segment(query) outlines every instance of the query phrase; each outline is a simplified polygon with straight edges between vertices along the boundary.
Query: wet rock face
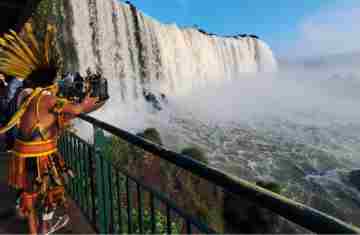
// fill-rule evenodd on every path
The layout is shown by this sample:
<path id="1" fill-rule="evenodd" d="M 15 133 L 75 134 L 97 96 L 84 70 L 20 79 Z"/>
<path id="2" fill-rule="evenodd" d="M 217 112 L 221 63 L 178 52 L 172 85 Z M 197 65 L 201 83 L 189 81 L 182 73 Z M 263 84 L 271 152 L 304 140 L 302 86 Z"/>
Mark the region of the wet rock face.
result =
<path id="1" fill-rule="evenodd" d="M 162 109 L 161 105 L 158 98 L 155 95 L 155 94 L 149 91 L 143 91 L 143 95 L 145 100 L 149 103 L 152 104 L 153 108 L 156 110 L 161 111 Z M 162 97 L 165 97 L 162 93 L 161 98 L 162 99 L 166 99 Z"/>
<path id="2" fill-rule="evenodd" d="M 351 172 L 350 171 L 349 178 L 350 182 L 360 191 L 360 168 L 359 170 L 355 170 Z"/>
<path id="3" fill-rule="evenodd" d="M 224 197 L 224 209 L 225 229 L 225 233 L 235 234 L 233 233 L 242 234 L 249 234 L 276 233 L 278 227 L 280 222 L 279 216 L 273 213 L 266 209 L 262 208 L 258 206 L 246 199 L 230 193 L 226 193 Z"/>
<path id="4" fill-rule="evenodd" d="M 155 19 L 144 14 L 134 5 L 134 1 L 122 1 L 114 0 L 110 1 L 96 0 L 79 1 L 69 0 L 67 1 L 58 1 L 60 16 L 58 20 L 61 26 L 59 30 L 64 36 L 62 45 L 67 71 L 79 71 L 82 75 L 89 66 L 92 70 L 100 69 L 109 80 L 110 94 L 125 100 L 133 100 L 141 98 L 142 88 L 160 88 L 162 93 L 169 94 L 185 91 L 192 88 L 194 84 L 201 83 L 215 79 L 227 80 L 237 77 L 243 72 L 257 73 L 258 72 L 277 71 L 277 61 L 268 45 L 261 40 L 254 38 L 245 38 L 233 41 L 234 36 L 227 36 L 209 37 L 215 35 L 203 29 L 186 29 L 173 25 L 163 24 Z"/>

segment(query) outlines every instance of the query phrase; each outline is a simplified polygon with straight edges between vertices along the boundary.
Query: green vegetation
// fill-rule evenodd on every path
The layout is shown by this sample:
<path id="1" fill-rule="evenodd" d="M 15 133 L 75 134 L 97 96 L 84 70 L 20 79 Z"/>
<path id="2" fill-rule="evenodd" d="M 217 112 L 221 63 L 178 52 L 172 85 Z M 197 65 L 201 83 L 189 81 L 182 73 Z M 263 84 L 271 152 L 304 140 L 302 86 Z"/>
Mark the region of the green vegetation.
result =
<path id="1" fill-rule="evenodd" d="M 156 144 L 162 145 L 162 141 L 160 135 L 160 133 L 154 128 L 148 128 L 142 133 L 138 133 L 137 135 L 152 142 Z"/>
<path id="2" fill-rule="evenodd" d="M 44 37 L 44 33 L 47 25 L 48 23 L 52 23 L 54 24 L 55 23 L 50 20 L 54 19 L 54 15 L 52 11 L 53 5 L 52 1 L 50 0 L 42 0 L 38 5 L 37 9 L 34 12 L 31 18 L 31 21 L 34 29 L 34 33 L 39 37 Z"/>
<path id="3" fill-rule="evenodd" d="M 105 158 L 110 160 L 118 167 L 123 167 L 128 165 L 129 163 L 132 152 L 131 146 L 125 141 L 119 138 L 113 136 L 108 138 L 107 139 L 108 144 L 107 144 L 103 147 L 103 151 Z"/>
<path id="4" fill-rule="evenodd" d="M 155 215 L 155 228 L 157 233 L 162 234 L 166 234 L 167 232 L 167 221 L 166 217 L 160 210 L 156 210 Z M 149 210 L 144 210 L 143 213 L 143 234 L 152 234 L 151 227 L 152 226 L 151 219 L 151 214 Z M 132 210 L 132 214 L 133 228 L 132 226 L 133 233 L 137 234 L 141 233 L 140 232 L 139 216 L 137 208 Z M 182 223 L 178 222 L 172 222 L 171 225 L 172 233 L 175 234 L 179 234 L 181 233 Z"/>
<path id="5" fill-rule="evenodd" d="M 278 184 L 274 182 L 259 181 L 255 183 L 257 184 L 256 185 L 271 191 L 275 193 L 280 194 L 282 190 L 282 189 L 281 185 Z"/>
<path id="6" fill-rule="evenodd" d="M 78 63 L 78 59 L 76 50 L 73 43 L 75 41 L 72 37 L 71 27 L 72 23 L 71 21 L 72 13 L 69 6 L 69 1 L 53 0 L 41 0 L 36 8 L 28 22 L 32 23 L 34 33 L 37 38 L 43 38 L 45 34 L 47 24 L 51 24 L 55 26 L 57 30 L 56 39 L 56 50 L 60 57 L 60 62 L 59 66 L 60 68 L 59 75 L 64 74 L 65 70 L 67 71 L 71 70 L 73 71 L 77 71 Z M 65 18 L 68 20 L 65 23 Z"/>
<path id="7" fill-rule="evenodd" d="M 210 225 L 214 230 L 222 232 L 224 228 L 222 195 L 216 186 L 198 177 L 187 171 L 177 167 L 173 164 L 141 149 L 136 147 L 117 137 L 111 136 L 106 136 L 97 132 L 96 137 L 104 157 L 119 169 L 125 170 L 134 177 L 159 190 L 170 198 L 182 209 L 202 222 Z M 196 147 L 186 147 L 180 152 L 187 156 L 208 165 L 208 161 L 204 152 L 200 149 Z M 148 211 L 150 207 L 148 194 L 146 192 L 143 198 L 143 206 L 144 210 L 143 217 L 144 222 L 143 226 L 145 233 L 149 233 L 151 229 L 151 218 Z M 136 135 L 157 144 L 162 144 L 161 136 L 155 128 L 149 128 Z M 164 208 L 156 208 L 157 216 L 157 232 L 161 233 L 166 231 L 166 216 L 164 216 Z M 138 230 L 138 214 L 137 205 L 134 205 L 132 222 L 134 223 L 133 232 Z M 176 216 L 173 231 L 176 232 L 181 230 L 180 222 L 176 222 Z M 126 192 L 125 187 L 124 180 L 122 180 L 121 192 Z M 134 188 L 132 197 L 134 202 L 136 201 L 136 191 Z M 114 204 L 116 204 L 117 196 L 114 197 Z M 116 185 L 115 180 L 111 185 Z M 128 221 L 124 217 L 122 221 Z"/>
<path id="8" fill-rule="evenodd" d="M 190 157 L 195 160 L 199 161 L 203 163 L 208 164 L 208 159 L 206 158 L 205 153 L 198 148 L 194 147 L 190 147 L 182 150 L 181 153 Z"/>

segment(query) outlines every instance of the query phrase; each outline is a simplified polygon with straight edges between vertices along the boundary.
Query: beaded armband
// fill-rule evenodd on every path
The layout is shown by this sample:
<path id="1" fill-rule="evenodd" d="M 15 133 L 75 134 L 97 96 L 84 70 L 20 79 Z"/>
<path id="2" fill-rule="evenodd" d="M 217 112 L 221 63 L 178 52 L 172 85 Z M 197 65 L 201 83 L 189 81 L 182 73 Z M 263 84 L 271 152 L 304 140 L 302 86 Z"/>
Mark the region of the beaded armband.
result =
<path id="1" fill-rule="evenodd" d="M 62 98 L 57 98 L 56 104 L 55 105 L 52 111 L 55 113 L 59 114 L 60 113 L 61 113 L 64 107 L 67 103 L 68 103 L 70 102 L 66 99 Z"/>
<path id="2" fill-rule="evenodd" d="M 55 105 L 52 110 L 52 112 L 56 114 L 57 118 L 57 123 L 60 130 L 61 132 L 69 126 L 65 119 L 63 111 L 64 106 L 70 102 L 66 99 L 62 98 L 57 98 L 56 104 Z"/>

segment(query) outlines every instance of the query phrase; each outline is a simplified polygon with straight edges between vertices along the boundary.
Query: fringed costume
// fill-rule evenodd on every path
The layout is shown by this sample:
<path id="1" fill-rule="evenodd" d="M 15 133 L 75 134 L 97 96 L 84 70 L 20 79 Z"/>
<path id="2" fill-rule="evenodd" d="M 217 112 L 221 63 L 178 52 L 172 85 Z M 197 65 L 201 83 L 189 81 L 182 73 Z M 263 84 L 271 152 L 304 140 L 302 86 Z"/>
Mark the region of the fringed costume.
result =
<path id="1" fill-rule="evenodd" d="M 46 95 L 57 95 L 53 93 L 54 85 L 45 87 L 35 87 L 20 103 L 17 111 L 5 127 L 0 128 L 0 134 L 5 132 L 16 126 L 20 127 L 22 118 L 26 113 L 30 107 L 35 108 L 35 123 L 32 124 L 31 134 L 24 134 L 20 131 L 15 142 L 14 148 L 11 150 L 12 156 L 9 165 L 8 185 L 18 190 L 19 194 L 17 200 L 17 210 L 20 215 L 24 217 L 28 217 L 30 230 L 33 233 L 38 230 L 39 221 L 43 221 L 50 220 L 55 209 L 61 207 L 67 207 L 64 186 L 73 175 L 71 171 L 66 165 L 62 157 L 57 150 L 57 139 L 60 135 L 59 131 L 65 130 L 66 125 L 62 110 L 67 101 L 58 97 L 56 103 L 52 111 L 55 116 L 58 134 L 50 136 L 49 131 L 40 124 L 40 101 Z M 21 38 L 13 31 L 0 39 L 1 56 L 0 59 L 0 71 L 25 81 L 29 77 L 34 77 L 40 80 L 42 72 L 47 71 L 57 70 L 56 66 L 57 60 L 53 53 L 53 38 L 55 31 L 54 27 L 48 26 L 43 45 L 39 45 L 32 32 L 32 28 L 30 24 L 25 25 L 27 40 Z"/>
<path id="2" fill-rule="evenodd" d="M 24 195 L 29 194 L 31 191 L 34 198 L 41 193 L 48 202 L 46 207 L 53 207 L 54 203 L 62 204 L 65 202 L 64 197 L 64 191 L 63 187 L 68 178 L 68 174 L 71 174 L 70 169 L 68 169 L 62 157 L 57 150 L 57 139 L 53 138 L 48 139 L 46 135 L 46 131 L 42 129 L 40 123 L 35 123 L 30 137 L 24 137 L 20 135 L 16 140 L 12 151 L 13 156 L 10 161 L 9 168 L 8 185 L 16 189 L 24 190 Z M 61 114 L 61 105 L 65 104 L 64 100 L 60 98 L 58 103 L 53 111 L 57 116 L 58 129 L 65 129 L 66 127 Z M 37 107 L 41 97 L 42 93 L 33 99 L 37 99 Z M 37 108 L 36 112 L 37 119 L 39 120 L 39 111 Z M 25 208 L 20 208 L 26 211 L 26 203 L 21 203 Z M 61 200 L 58 202 L 54 202 L 54 198 Z M 38 139 L 41 138 L 41 140 L 34 141 L 31 139 Z"/>

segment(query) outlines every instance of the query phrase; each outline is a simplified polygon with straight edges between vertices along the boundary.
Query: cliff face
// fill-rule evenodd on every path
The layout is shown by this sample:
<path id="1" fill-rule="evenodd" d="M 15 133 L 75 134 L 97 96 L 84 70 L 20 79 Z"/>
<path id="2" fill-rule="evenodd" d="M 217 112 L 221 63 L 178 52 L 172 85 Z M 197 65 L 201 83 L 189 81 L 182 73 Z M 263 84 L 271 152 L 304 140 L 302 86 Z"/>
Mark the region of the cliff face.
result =
<path id="1" fill-rule="evenodd" d="M 112 92 L 120 92 L 123 99 L 133 99 L 139 97 L 144 88 L 158 89 L 165 94 L 186 91 L 196 84 L 201 84 L 210 80 L 234 79 L 240 77 L 242 72 L 275 71 L 277 66 L 271 51 L 265 43 L 253 35 L 239 35 L 235 37 L 219 37 L 193 28 L 181 29 L 174 25 L 164 25 L 140 12 L 132 5 L 114 0 L 86 0 L 82 1 L 72 0 L 64 0 L 63 11 L 65 18 L 63 30 L 66 30 L 66 42 L 70 51 L 76 51 L 72 55 L 72 69 L 77 69 L 83 74 L 88 67 L 101 70 L 106 77 L 110 79 Z"/>

